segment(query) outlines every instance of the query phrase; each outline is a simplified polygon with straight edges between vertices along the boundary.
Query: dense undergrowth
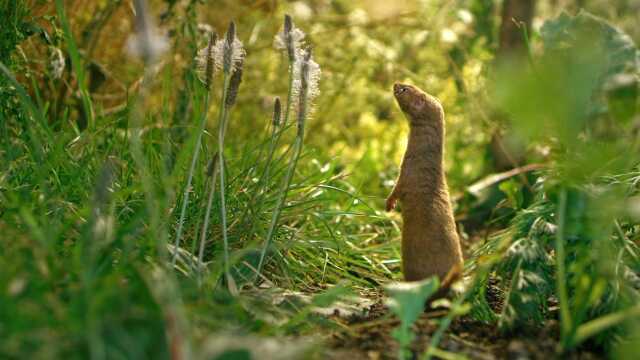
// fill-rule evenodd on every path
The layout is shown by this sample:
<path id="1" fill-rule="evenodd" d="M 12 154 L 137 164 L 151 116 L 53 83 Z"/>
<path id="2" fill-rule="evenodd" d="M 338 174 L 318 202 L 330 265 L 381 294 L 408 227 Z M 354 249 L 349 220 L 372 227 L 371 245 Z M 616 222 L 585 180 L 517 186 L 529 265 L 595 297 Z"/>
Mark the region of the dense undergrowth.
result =
<path id="1" fill-rule="evenodd" d="M 496 102 L 520 121 L 514 124 L 516 131 L 530 139 L 547 138 L 543 141 L 550 149 L 549 168 L 541 172 L 531 191 L 535 194 L 528 204 L 514 195 L 509 199 L 510 205 L 519 210 L 504 233 L 496 236 L 477 252 L 480 257 L 491 256 L 493 260 L 478 260 L 476 270 L 486 267 L 499 282 L 504 294 L 502 307 L 499 312 L 487 311 L 489 306 L 481 295 L 488 276 L 478 285 L 479 317 L 485 321 L 495 321 L 504 330 L 525 325 L 541 326 L 547 318 L 557 316 L 560 321 L 560 345 L 568 350 L 595 335 L 595 342 L 610 347 L 625 331 L 617 326 L 637 313 L 638 286 L 635 270 L 638 266 L 635 217 L 633 207 L 638 171 L 634 155 L 637 151 L 637 137 L 633 129 L 637 103 L 638 50 L 628 36 L 592 15 L 583 12 L 573 17 L 564 14 L 545 23 L 541 29 L 542 53 L 531 58 L 528 66 L 520 64 L 499 75 Z"/>
<path id="2" fill-rule="evenodd" d="M 437 322 L 441 329 L 423 355 L 432 356 L 452 318 L 464 315 L 499 328 L 503 333 L 537 331 L 550 321 L 559 321 L 559 353 L 586 347 L 616 357 L 631 357 L 640 335 L 638 219 L 637 113 L 640 54 L 630 37 L 609 23 L 585 12 L 551 18 L 534 34 L 523 33 L 527 53 L 491 67 L 494 2 L 423 2 L 415 13 L 398 13 L 394 19 L 370 19 L 365 11 L 340 2 L 293 5 L 293 21 L 279 7 L 255 10 L 235 20 L 216 11 L 214 27 L 198 24 L 198 14 L 209 5 L 198 2 L 150 2 L 167 10 L 155 17 L 143 1 L 133 1 L 136 17 L 119 0 L 97 5 L 94 17 L 84 18 L 67 2 L 35 4 L 4 0 L 0 12 L 10 22 L 0 30 L 0 292 L 0 356 L 11 358 L 214 358 L 228 350 L 289 358 L 321 354 L 320 341 L 285 346 L 270 354 L 261 339 L 311 335 L 338 324 L 315 313 L 338 299 L 400 278 L 398 218 L 381 213 L 382 199 L 392 180 L 406 129 L 392 101 L 389 85 L 395 80 L 415 82 L 441 98 L 448 113 L 447 167 L 463 235 L 497 232 L 471 246 L 467 289 L 449 305 L 453 311 Z M 503 129 L 523 151 L 521 162 L 538 162 L 536 169 L 474 192 L 464 190 L 476 180 L 493 172 L 489 144 L 496 129 Z M 110 22 L 126 13 L 125 35 L 104 47 L 102 30 L 122 31 Z M 403 322 L 401 336 L 410 344 L 409 324 Z M 282 295 L 293 293 L 310 295 L 297 302 Z M 325 15 L 296 22 L 309 11 Z M 167 39 L 160 30 L 172 29 Z"/>

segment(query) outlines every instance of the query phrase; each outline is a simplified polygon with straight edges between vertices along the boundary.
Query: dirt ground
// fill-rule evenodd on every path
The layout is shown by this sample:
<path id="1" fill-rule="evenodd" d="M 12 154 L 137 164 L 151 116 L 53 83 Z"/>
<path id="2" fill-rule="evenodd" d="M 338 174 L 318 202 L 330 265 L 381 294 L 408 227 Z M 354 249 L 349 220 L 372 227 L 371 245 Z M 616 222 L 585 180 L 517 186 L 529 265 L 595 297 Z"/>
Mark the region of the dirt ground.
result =
<path id="1" fill-rule="evenodd" d="M 557 356 L 558 322 L 550 319 L 543 328 L 535 332 L 502 333 L 494 326 L 481 323 L 468 316 L 464 316 L 453 321 L 440 344 L 440 349 L 465 356 L 470 359 L 552 359 L 556 358 L 571 359 L 599 359 L 604 358 L 603 354 L 586 350 L 562 356 Z M 383 304 L 383 297 L 380 293 L 378 300 L 363 316 L 353 316 L 348 319 L 337 319 L 344 325 L 344 329 L 329 334 L 327 359 L 396 359 L 398 351 L 397 342 L 391 337 L 391 332 L 399 323 Z M 445 311 L 436 309 L 425 312 L 413 327 L 417 337 L 411 347 L 415 358 L 419 358 L 426 348 L 438 325 L 436 319 L 444 316 Z"/>
<path id="2" fill-rule="evenodd" d="M 440 349 L 472 359 L 511 359 L 515 360 L 536 359 L 544 360 L 555 359 L 601 359 L 605 357 L 601 350 L 589 348 L 588 344 L 580 351 L 560 356 L 557 351 L 558 347 L 559 330 L 558 321 L 552 318 L 540 329 L 523 332 L 501 332 L 495 325 L 482 323 L 467 315 L 454 320 L 440 343 Z M 335 331 L 328 335 L 326 358 L 355 360 L 364 359 L 397 359 L 398 345 L 391 335 L 392 330 L 400 324 L 384 304 L 384 293 L 382 289 L 360 294 L 372 304 L 361 312 L 348 317 L 332 316 L 342 325 L 342 330 Z M 425 311 L 414 325 L 414 332 L 417 336 L 412 345 L 413 358 L 419 359 L 427 347 L 432 336 L 438 326 L 437 320 L 447 314 L 445 310 L 431 309 Z M 495 312 L 499 312 L 502 305 L 501 290 L 492 283 L 486 293 L 488 302 Z M 468 258 L 472 242 L 483 240 L 479 236 L 470 238 L 463 242 L 463 250 Z"/>

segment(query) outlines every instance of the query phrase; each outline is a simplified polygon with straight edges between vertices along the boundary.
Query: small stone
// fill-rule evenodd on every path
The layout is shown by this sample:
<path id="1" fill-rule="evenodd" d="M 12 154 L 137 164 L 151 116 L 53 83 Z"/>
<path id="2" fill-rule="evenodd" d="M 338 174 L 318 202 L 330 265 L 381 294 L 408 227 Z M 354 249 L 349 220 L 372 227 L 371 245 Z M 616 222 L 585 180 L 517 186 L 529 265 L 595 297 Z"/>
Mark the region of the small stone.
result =
<path id="1" fill-rule="evenodd" d="M 527 360 L 532 358 L 530 353 L 527 349 L 525 343 L 519 340 L 514 340 L 509 343 L 507 350 L 507 359 L 514 360 Z"/>

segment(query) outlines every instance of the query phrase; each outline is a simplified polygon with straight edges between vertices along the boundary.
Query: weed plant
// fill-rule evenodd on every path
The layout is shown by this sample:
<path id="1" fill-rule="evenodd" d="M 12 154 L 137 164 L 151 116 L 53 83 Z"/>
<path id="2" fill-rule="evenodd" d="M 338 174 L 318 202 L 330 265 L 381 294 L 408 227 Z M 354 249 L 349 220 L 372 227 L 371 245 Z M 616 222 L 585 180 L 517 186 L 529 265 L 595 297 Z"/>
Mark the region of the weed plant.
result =
<path id="1" fill-rule="evenodd" d="M 25 88 L 15 76 L 9 54 L 2 59 L 2 102 L 21 105 L 12 112 L 3 111 L 2 133 L 11 135 L 2 139 L 1 213 L 0 224 L 4 248 L 0 263 L 2 356 L 15 357 L 131 358 L 177 356 L 188 358 L 198 355 L 209 334 L 233 328 L 255 332 L 300 333 L 313 324 L 294 315 L 303 309 L 279 309 L 252 294 L 256 282 L 264 287 L 319 290 L 318 284 L 335 283 L 348 279 L 361 286 L 384 282 L 392 273 L 384 263 L 394 249 L 382 241 L 390 226 L 335 168 L 336 164 L 320 162 L 303 144 L 304 125 L 316 96 L 320 70 L 308 51 L 296 50 L 289 72 L 291 79 L 284 113 L 281 120 L 279 100 L 272 122 L 267 113 L 236 116 L 230 111 L 241 98 L 240 84 L 244 54 L 233 23 L 220 41 L 210 32 L 205 52 L 204 83 L 197 79 L 198 66 L 185 69 L 185 83 L 174 87 L 170 68 L 161 66 L 166 59 L 167 41 L 155 26 L 144 1 L 136 1 L 136 26 L 127 48 L 142 60 L 144 75 L 122 111 L 106 114 L 87 91 L 86 61 L 74 40 L 63 1 L 56 2 L 57 17 L 65 37 L 63 52 L 72 59 L 71 73 L 79 90 L 80 107 L 68 106 L 65 121 L 55 118 L 46 100 L 32 100 L 37 88 Z M 241 149 L 229 149 L 224 139 L 234 136 L 235 123 L 248 121 L 256 123 L 256 136 L 244 140 Z M 183 96 L 189 100 L 186 108 L 156 108 L 150 94 L 159 88 L 163 99 Z M 216 139 L 210 136 L 209 108 L 213 105 L 218 74 L 221 78 Z M 78 116 L 86 116 L 87 127 L 72 125 Z M 283 134 L 297 128 L 293 143 Z M 278 315 L 278 326 L 263 320 Z M 285 25 L 293 29 L 289 16 Z"/>

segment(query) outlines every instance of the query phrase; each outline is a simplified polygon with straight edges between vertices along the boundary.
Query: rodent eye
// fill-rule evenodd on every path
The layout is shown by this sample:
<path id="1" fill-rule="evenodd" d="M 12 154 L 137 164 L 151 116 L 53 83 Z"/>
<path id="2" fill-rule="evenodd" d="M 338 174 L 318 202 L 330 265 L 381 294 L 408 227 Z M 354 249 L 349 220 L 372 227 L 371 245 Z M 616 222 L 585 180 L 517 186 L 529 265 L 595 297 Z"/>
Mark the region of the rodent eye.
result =
<path id="1" fill-rule="evenodd" d="M 406 87 L 402 87 L 401 89 L 400 87 L 399 93 L 402 93 L 406 91 L 408 89 Z"/>

